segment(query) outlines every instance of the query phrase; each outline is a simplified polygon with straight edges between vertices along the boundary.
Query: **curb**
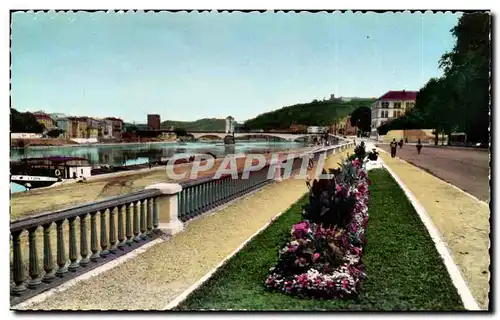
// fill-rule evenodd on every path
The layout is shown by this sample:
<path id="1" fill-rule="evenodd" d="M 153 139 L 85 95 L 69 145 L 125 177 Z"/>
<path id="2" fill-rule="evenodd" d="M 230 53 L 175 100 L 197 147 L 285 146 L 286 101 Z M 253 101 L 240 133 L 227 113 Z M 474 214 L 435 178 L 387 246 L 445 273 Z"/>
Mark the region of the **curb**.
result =
<path id="1" fill-rule="evenodd" d="M 434 177 L 440 180 L 460 192 L 478 202 L 482 205 L 490 206 L 490 204 L 484 201 L 479 199 L 473 195 L 448 182 L 438 177 L 431 174 Z M 429 173 L 403 159 L 399 158 L 397 158 L 398 160 L 411 166 L 428 174 L 430 174 Z M 381 148 L 377 148 L 378 150 L 383 152 L 389 155 L 389 153 Z M 491 180 L 491 176 L 490 174 L 490 178 Z"/>
<path id="2" fill-rule="evenodd" d="M 387 164 L 381 158 L 380 160 L 382 165 L 391 175 L 405 193 L 426 228 L 434 243 L 437 250 L 444 262 L 446 268 L 455 287 L 461 298 L 463 304 L 466 309 L 470 311 L 481 311 L 482 309 L 478 305 L 471 293 L 458 267 L 454 262 L 449 250 L 446 244 L 442 238 L 438 230 L 424 208 L 403 182 Z"/>

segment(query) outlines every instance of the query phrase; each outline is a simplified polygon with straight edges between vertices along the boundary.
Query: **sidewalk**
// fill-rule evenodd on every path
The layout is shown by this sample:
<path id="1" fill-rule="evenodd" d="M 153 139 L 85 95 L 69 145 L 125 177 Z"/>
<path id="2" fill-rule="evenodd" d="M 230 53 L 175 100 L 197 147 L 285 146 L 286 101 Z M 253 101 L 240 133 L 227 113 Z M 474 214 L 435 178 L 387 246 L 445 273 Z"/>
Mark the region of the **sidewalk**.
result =
<path id="1" fill-rule="evenodd" d="M 271 184 L 253 194 L 235 202 L 213 214 L 192 221 L 186 225 L 185 230 L 168 240 L 155 245 L 136 257 L 121 264 L 90 279 L 82 281 L 65 291 L 48 297 L 45 301 L 24 307 L 25 310 L 154 310 L 166 308 L 167 304 L 196 282 L 236 249 L 248 238 L 279 213 L 284 211 L 308 191 L 304 180 L 285 180 L 280 183 Z M 352 148 L 328 158 L 325 167 L 336 167 L 341 156 L 345 158 L 347 152 L 352 153 Z"/>
<path id="2" fill-rule="evenodd" d="M 490 212 L 488 205 L 469 196 L 442 180 L 433 176 L 414 166 L 397 158 L 393 159 L 386 152 L 379 152 L 384 161 L 399 177 L 423 206 L 441 234 L 449 249 L 454 261 L 459 268 L 472 294 L 481 308 L 488 309 L 489 280 L 490 274 L 489 270 L 490 260 L 489 250 L 490 244 L 489 238 L 490 228 L 489 218 Z"/>

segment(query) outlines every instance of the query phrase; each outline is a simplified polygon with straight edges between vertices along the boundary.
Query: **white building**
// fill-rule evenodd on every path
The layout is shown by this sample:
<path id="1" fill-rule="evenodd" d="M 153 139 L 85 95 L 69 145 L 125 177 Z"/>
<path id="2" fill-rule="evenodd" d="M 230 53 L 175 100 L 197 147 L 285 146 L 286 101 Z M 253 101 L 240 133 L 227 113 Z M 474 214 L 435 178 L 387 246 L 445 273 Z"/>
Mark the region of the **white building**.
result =
<path id="1" fill-rule="evenodd" d="M 328 131 L 328 127 L 326 126 L 310 126 L 307 128 L 307 132 L 310 133 L 314 134 L 319 133 L 327 133 Z"/>
<path id="2" fill-rule="evenodd" d="M 225 133 L 231 134 L 234 133 L 235 129 L 235 122 L 233 117 L 232 116 L 228 116 L 226 119 L 225 129 Z"/>
<path id="3" fill-rule="evenodd" d="M 404 113 L 415 105 L 417 91 L 407 91 L 404 90 L 400 91 L 390 91 L 385 94 L 373 102 L 371 106 L 371 137 L 378 137 L 377 128 L 392 119 L 402 116 Z"/>

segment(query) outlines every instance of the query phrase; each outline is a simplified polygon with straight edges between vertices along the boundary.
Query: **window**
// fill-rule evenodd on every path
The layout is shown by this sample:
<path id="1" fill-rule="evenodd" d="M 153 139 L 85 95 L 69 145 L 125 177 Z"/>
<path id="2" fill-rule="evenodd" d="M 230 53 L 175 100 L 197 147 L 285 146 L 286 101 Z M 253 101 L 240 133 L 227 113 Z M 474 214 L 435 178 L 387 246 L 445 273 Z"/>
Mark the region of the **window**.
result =
<path id="1" fill-rule="evenodd" d="M 410 108 L 414 107 L 415 103 L 413 102 L 406 102 L 406 108 Z"/>
<path id="2" fill-rule="evenodd" d="M 384 108 L 389 108 L 389 102 L 384 101 L 384 102 L 381 103 L 383 109 Z"/>
<path id="3" fill-rule="evenodd" d="M 81 174 L 83 174 L 83 169 L 81 169 Z"/>
<path id="4" fill-rule="evenodd" d="M 401 107 L 401 102 L 395 102 L 394 105 L 395 110 L 396 109 L 400 109 Z"/>
<path id="5" fill-rule="evenodd" d="M 388 110 L 381 110 L 381 118 L 388 118 Z"/>

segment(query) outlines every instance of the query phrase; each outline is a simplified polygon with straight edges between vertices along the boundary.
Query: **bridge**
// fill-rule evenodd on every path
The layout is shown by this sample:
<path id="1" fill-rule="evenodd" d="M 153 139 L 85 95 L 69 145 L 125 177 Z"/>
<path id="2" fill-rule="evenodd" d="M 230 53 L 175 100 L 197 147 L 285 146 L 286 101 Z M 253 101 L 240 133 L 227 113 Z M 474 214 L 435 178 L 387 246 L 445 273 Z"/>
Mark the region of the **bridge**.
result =
<path id="1" fill-rule="evenodd" d="M 317 136 L 322 136 L 325 134 L 319 133 L 295 133 L 284 131 L 263 132 L 253 131 L 248 132 L 235 132 L 234 135 L 235 138 L 253 137 L 272 137 L 281 139 L 289 142 L 300 140 L 304 138 L 312 137 Z M 187 134 L 192 136 L 196 139 L 205 138 L 216 138 L 222 140 L 227 136 L 233 134 L 223 131 L 187 131 Z M 137 136 L 146 136 L 157 135 L 160 133 L 175 133 L 174 130 L 142 130 L 137 132 Z M 332 138 L 343 139 L 342 137 L 331 134 L 327 134 Z"/>

